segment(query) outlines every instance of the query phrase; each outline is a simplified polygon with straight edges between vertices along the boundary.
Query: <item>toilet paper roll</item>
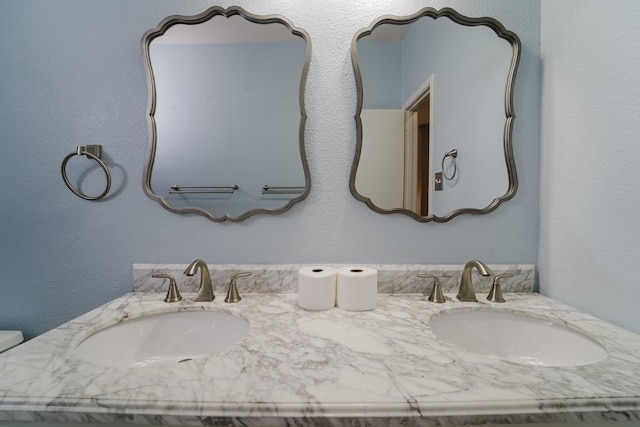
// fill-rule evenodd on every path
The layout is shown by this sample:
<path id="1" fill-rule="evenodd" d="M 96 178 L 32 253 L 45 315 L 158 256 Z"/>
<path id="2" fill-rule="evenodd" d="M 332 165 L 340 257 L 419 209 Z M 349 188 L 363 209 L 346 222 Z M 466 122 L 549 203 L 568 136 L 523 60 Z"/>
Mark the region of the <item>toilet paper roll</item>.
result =
<path id="1" fill-rule="evenodd" d="M 298 271 L 298 305 L 303 308 L 310 310 L 326 310 L 335 306 L 336 300 L 336 269 L 329 267 L 321 267 L 307 267 L 303 268 Z"/>
<path id="2" fill-rule="evenodd" d="M 365 267 L 343 267 L 338 270 L 337 275 L 337 307 L 351 311 L 362 311 L 371 310 L 375 308 L 377 304 L 377 270 Z"/>

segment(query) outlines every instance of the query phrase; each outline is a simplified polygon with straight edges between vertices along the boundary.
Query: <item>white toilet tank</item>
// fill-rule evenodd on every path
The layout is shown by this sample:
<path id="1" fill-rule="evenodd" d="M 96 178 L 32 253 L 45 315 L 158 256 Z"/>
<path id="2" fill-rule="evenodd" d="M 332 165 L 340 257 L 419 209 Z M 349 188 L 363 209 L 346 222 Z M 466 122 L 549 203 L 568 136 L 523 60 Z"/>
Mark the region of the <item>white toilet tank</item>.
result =
<path id="1" fill-rule="evenodd" d="M 0 331 L 0 353 L 1 353 L 21 343 L 24 338 L 22 332 L 18 331 Z"/>

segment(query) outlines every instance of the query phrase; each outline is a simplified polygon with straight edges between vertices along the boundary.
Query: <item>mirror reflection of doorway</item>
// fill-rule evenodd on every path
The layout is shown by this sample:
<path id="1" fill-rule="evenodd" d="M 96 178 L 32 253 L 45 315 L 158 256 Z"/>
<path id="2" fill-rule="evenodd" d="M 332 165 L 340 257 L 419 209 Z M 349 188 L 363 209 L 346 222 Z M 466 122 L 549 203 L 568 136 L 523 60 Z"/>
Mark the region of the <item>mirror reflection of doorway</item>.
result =
<path id="1" fill-rule="evenodd" d="M 433 75 L 431 75 L 400 109 L 362 109 L 360 116 L 362 123 L 363 142 L 360 152 L 360 158 L 355 184 L 360 194 L 366 194 L 375 205 L 383 209 L 394 209 L 401 206 L 423 217 L 432 215 L 434 185 L 432 160 L 433 154 Z"/>
<path id="2" fill-rule="evenodd" d="M 404 105 L 405 115 L 405 181 L 404 208 L 408 209 L 423 217 L 430 216 L 432 212 L 432 193 L 434 186 L 432 170 L 433 140 L 432 136 L 433 128 L 433 75 L 431 75 L 409 99 Z"/>
<path id="3" fill-rule="evenodd" d="M 430 97 L 428 94 L 427 97 L 418 107 L 418 126 L 417 130 L 418 148 L 417 189 L 416 200 L 417 214 L 421 216 L 427 216 L 430 214 L 429 209 L 429 200 L 430 196 L 429 185 L 429 178 L 431 171 L 431 164 L 429 154 L 430 151 L 429 146 L 430 142 L 429 135 L 430 120 L 429 116 L 430 104 Z"/>

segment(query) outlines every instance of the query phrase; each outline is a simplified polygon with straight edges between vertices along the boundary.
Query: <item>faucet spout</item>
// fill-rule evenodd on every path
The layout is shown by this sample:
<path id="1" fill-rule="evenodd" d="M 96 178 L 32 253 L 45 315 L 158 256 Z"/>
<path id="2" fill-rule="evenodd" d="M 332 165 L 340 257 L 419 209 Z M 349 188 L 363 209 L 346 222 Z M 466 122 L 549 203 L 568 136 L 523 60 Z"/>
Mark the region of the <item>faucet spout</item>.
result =
<path id="1" fill-rule="evenodd" d="M 210 274 L 206 263 L 202 259 L 197 259 L 191 263 L 184 272 L 187 276 L 194 276 L 199 270 L 201 273 L 201 278 L 198 293 L 195 299 L 196 302 L 208 302 L 213 301 L 215 297 L 212 286 Z"/>
<path id="2" fill-rule="evenodd" d="M 461 301 L 466 302 L 477 302 L 477 300 L 473 286 L 471 273 L 475 267 L 482 276 L 491 276 L 491 270 L 483 263 L 477 260 L 472 260 L 467 263 L 464 268 L 461 279 L 458 293 L 456 297 Z"/>

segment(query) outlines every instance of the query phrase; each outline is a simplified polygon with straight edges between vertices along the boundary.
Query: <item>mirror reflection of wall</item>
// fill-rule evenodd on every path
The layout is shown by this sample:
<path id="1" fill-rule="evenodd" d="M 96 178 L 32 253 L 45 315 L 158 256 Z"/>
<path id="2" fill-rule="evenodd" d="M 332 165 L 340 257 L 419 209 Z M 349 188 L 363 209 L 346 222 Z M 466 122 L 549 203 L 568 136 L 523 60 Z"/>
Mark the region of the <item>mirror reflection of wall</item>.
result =
<path id="1" fill-rule="evenodd" d="M 515 167 L 509 159 L 511 147 L 509 111 L 511 99 L 510 91 L 519 57 L 519 42 L 516 36 L 504 31 L 498 23 L 486 17 L 483 25 L 477 20 L 460 16 L 450 9 L 439 11 L 448 16 L 440 16 L 430 8 L 409 19 L 385 17 L 358 33 L 354 39 L 354 66 L 361 80 L 361 110 L 359 116 L 362 125 L 359 146 L 360 153 L 352 189 L 354 195 L 379 211 L 403 211 L 420 220 L 450 220 L 452 212 L 484 209 L 492 206 L 497 198 L 508 199 L 516 192 Z M 436 173 L 441 172 L 443 156 L 457 148 L 456 176 L 451 179 L 442 179 L 442 191 L 437 191 Z"/>
<path id="2" fill-rule="evenodd" d="M 308 193 L 308 179 L 302 142 L 301 87 L 308 64 L 308 42 L 283 22 L 265 23 L 251 22 L 239 14 L 231 13 L 227 16 L 215 7 L 213 15 L 202 23 L 174 23 L 148 44 L 149 63 L 153 73 L 156 107 L 153 116 L 155 123 L 155 155 L 147 173 L 148 193 L 175 212 L 201 211 L 214 220 L 239 220 L 259 211 L 272 213 L 289 207 Z M 264 185 L 275 187 L 288 187 L 287 191 L 264 191 Z"/>

